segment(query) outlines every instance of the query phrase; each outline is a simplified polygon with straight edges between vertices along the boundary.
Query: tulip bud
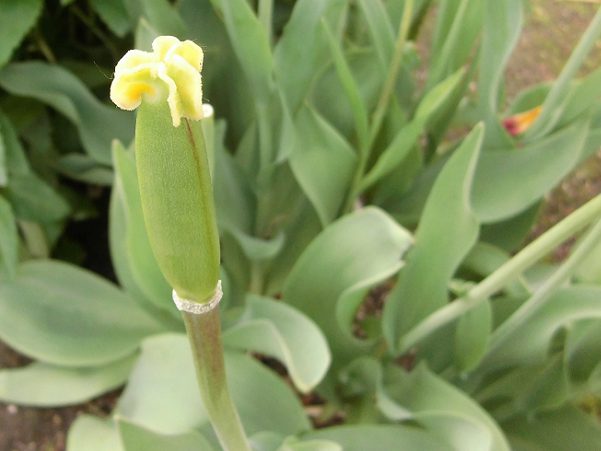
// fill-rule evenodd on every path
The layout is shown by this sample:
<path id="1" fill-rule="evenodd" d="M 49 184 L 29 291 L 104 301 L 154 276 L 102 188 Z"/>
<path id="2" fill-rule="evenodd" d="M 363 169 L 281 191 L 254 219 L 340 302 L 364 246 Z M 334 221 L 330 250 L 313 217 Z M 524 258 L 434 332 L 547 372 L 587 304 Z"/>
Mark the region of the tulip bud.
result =
<path id="1" fill-rule="evenodd" d="M 153 252 L 166 279 L 181 298 L 201 303 L 209 301 L 215 291 L 219 277 L 219 244 L 210 174 L 201 121 L 203 117 L 201 71 L 203 58 L 202 49 L 190 41 L 181 42 L 175 37 L 163 36 L 153 42 L 153 52 L 129 51 L 117 65 L 111 89 L 111 98 L 117 106 L 129 110 L 139 107 L 136 123 L 135 138 L 136 165 L 145 224 Z"/>

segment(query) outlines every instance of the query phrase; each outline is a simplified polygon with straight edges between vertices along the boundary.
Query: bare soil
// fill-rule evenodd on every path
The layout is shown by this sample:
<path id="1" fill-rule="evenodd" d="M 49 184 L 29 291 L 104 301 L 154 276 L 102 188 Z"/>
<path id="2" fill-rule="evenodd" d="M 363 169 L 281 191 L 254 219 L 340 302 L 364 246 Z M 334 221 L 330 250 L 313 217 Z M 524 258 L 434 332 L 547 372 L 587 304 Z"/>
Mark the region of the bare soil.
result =
<path id="1" fill-rule="evenodd" d="M 554 79 L 596 10 L 597 6 L 591 3 L 582 3 L 548 0 L 531 0 L 530 5 L 531 10 L 516 52 L 512 58 L 507 79 L 507 91 L 509 99 L 525 87 L 544 81 Z M 65 449 L 66 435 L 70 425 L 80 413 L 91 413 L 97 415 L 107 415 L 114 405 L 116 394 L 112 393 L 84 405 L 54 409 L 35 409 L 0 403 L 0 451 L 61 451 Z M 599 154 L 579 168 L 549 196 L 544 213 L 535 233 L 539 233 L 565 216 L 575 208 L 601 191 L 601 158 Z M 0 368 L 12 368 L 26 364 L 27 360 L 0 343 Z M 586 63 L 584 73 L 596 68 L 601 60 L 601 42 Z M 561 252 L 565 253 L 567 248 L 562 248 Z"/>

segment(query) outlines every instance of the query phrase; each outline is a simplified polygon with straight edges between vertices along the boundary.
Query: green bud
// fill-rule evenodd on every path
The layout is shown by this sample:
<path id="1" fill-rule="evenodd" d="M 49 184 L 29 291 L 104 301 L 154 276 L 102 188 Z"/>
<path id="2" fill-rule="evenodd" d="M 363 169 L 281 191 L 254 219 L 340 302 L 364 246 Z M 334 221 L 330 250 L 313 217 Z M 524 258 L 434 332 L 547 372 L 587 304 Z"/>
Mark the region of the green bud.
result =
<path id="1" fill-rule="evenodd" d="M 136 164 L 144 219 L 151 246 L 160 268 L 167 280 L 180 297 L 202 303 L 211 300 L 218 281 L 220 253 L 210 172 L 202 129 L 202 95 L 199 72 L 202 60 L 202 51 L 189 41 L 182 43 L 172 37 L 160 37 L 153 43 L 154 53 L 130 51 L 117 67 L 110 96 L 120 107 L 138 107 L 135 136 Z"/>

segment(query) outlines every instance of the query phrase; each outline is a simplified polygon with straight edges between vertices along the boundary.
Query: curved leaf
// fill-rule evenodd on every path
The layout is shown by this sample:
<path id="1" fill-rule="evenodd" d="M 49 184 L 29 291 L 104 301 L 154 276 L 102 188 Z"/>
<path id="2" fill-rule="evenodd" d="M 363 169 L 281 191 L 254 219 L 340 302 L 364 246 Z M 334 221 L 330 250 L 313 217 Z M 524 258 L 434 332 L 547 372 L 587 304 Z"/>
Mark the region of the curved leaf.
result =
<path id="1" fill-rule="evenodd" d="M 0 8 L 0 66 L 3 66 L 10 58 L 13 51 L 19 44 L 34 24 L 42 9 L 43 5 L 43 0 L 7 0 L 2 2 L 2 8 Z"/>
<path id="2" fill-rule="evenodd" d="M 546 301 L 531 317 L 524 325 L 516 330 L 503 344 L 488 355 L 484 364 L 487 369 L 491 369 L 495 367 L 525 364 L 534 364 L 544 360 L 549 350 L 553 336 L 562 328 L 576 321 L 601 318 L 601 288 L 594 286 L 575 286 L 559 290 Z"/>
<path id="3" fill-rule="evenodd" d="M 123 446 L 125 451 L 164 451 L 168 450 L 173 451 L 214 451 L 214 449 L 204 437 L 199 432 L 191 431 L 186 433 L 165 435 L 143 427 L 131 422 L 117 418 L 117 425 Z"/>
<path id="4" fill-rule="evenodd" d="M 223 336 L 224 344 L 230 347 L 254 351 L 277 358 L 285 364 L 296 387 L 303 392 L 308 392 L 316 386 L 324 376 L 329 366 L 331 358 L 327 343 L 320 329 L 308 318 L 290 306 L 275 300 L 251 295 L 247 298 L 246 309 L 239 323 L 225 331 Z"/>
<path id="5" fill-rule="evenodd" d="M 209 421 L 198 392 L 193 361 L 186 335 L 181 334 L 166 334 L 147 339 L 142 346 L 142 353 L 116 409 L 118 415 L 141 426 L 162 434 L 181 434 L 204 425 Z M 286 435 L 299 433 L 310 428 L 301 405 L 289 387 L 277 376 L 250 357 L 229 351 L 225 356 L 229 388 L 247 434 L 267 430 Z"/>
<path id="6" fill-rule="evenodd" d="M 367 289 L 393 275 L 401 266 L 400 258 L 411 244 L 411 236 L 382 211 L 376 208 L 369 207 L 343 217 L 326 228 L 313 240 L 300 257 L 291 271 L 285 283 L 283 292 L 285 301 L 291 304 L 315 321 L 326 335 L 334 358 L 343 360 L 355 357 L 357 350 L 370 345 L 355 338 L 352 333 L 352 319 L 362 299 L 357 293 L 364 294 Z M 331 276 L 336 270 L 336 277 Z"/>
<path id="7" fill-rule="evenodd" d="M 292 170 L 298 182 L 316 210 L 323 225 L 327 225 L 338 215 L 354 173 L 356 162 L 356 155 L 348 143 L 327 121 L 311 108 L 303 108 L 297 115 L 295 119 L 296 131 L 296 140 L 294 149 L 289 159 Z"/>
<path id="8" fill-rule="evenodd" d="M 0 284 L 0 337 L 18 351 L 46 363 L 75 367 L 99 365 L 114 361 L 132 353 L 145 336 L 161 331 L 161 327 L 128 297 L 113 285 L 92 273 L 62 262 L 47 260 L 32 260 L 21 265 L 14 280 Z"/>
<path id="9" fill-rule="evenodd" d="M 14 216 L 10 204 L 0 195 L 0 273 L 5 274 L 10 280 L 15 276 L 18 259 L 18 248 L 19 240 Z"/>
<path id="10" fill-rule="evenodd" d="M 79 79 L 61 67 L 40 62 L 27 62 L 8 65 L 0 73 L 0 86 L 14 95 L 34 98 L 52 107 L 67 117 L 77 127 L 84 147 L 87 153 L 98 162 L 111 165 L 111 141 L 116 138 L 124 142 L 130 142 L 133 136 L 133 115 L 102 104 L 96 99 Z"/>
<path id="11" fill-rule="evenodd" d="M 399 425 L 357 425 L 355 426 L 340 426 L 330 427 L 312 432 L 304 435 L 302 439 L 333 441 L 341 445 L 345 451 L 363 451 L 373 449 L 375 443 L 379 451 L 390 451 L 403 449 L 410 450 L 425 450 L 452 451 L 452 448 L 431 434 L 415 427 Z"/>
<path id="12" fill-rule="evenodd" d="M 399 281 L 390 294 L 383 313 L 383 328 L 389 344 L 393 349 L 397 349 L 401 335 L 423 318 L 448 302 L 447 286 L 457 267 L 475 243 L 478 235 L 478 221 L 472 211 L 469 198 L 472 186 L 472 180 L 483 136 L 483 126 L 477 126 L 467 137 L 447 162 L 437 179 L 430 193 L 415 236 L 416 244 L 407 261 L 407 265 L 400 274 Z"/>
<path id="13" fill-rule="evenodd" d="M 71 368 L 57 366 L 36 362 L 22 368 L 0 370 L 0 398 L 3 402 L 40 407 L 50 407 L 80 404 L 118 387 L 126 381 L 135 358 L 131 356 L 124 359 L 113 362 L 101 367 Z"/>
<path id="14" fill-rule="evenodd" d="M 483 152 L 479 160 L 474 181 L 473 196 L 474 210 L 481 221 L 487 223 L 496 222 L 516 215 L 535 203 L 564 178 L 581 160 L 590 124 L 584 121 L 562 130 L 544 139 L 528 145 L 521 149 Z"/>
<path id="15" fill-rule="evenodd" d="M 83 414 L 76 418 L 69 430 L 67 441 L 67 449 L 70 451 L 125 451 L 122 445 L 115 423 L 109 419 L 102 419 L 91 415 Z"/>

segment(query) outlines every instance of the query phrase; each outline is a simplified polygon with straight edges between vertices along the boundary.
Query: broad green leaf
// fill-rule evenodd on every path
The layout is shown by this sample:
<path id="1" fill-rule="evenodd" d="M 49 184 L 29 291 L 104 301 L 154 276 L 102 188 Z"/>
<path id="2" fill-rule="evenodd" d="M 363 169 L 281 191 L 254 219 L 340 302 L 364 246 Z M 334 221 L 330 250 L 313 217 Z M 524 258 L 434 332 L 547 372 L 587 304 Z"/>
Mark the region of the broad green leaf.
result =
<path id="1" fill-rule="evenodd" d="M 129 382 L 120 400 L 117 410 L 118 415 L 139 425 L 163 434 L 181 434 L 209 423 L 199 393 L 191 353 L 186 336 L 182 334 L 166 334 L 147 339 L 142 346 L 142 354 L 130 377 Z M 233 400 L 237 407 L 246 432 L 250 434 L 260 431 L 268 430 L 287 435 L 310 429 L 301 406 L 290 388 L 275 374 L 250 357 L 229 351 L 225 356 L 228 381 Z"/>
<path id="2" fill-rule="evenodd" d="M 355 169 L 356 161 L 356 156 L 348 143 L 327 121 L 311 108 L 303 108 L 297 115 L 295 122 L 296 126 L 296 143 L 294 151 L 290 156 L 290 165 L 298 182 L 316 210 L 324 226 L 332 222 L 339 213 Z"/>
<path id="3" fill-rule="evenodd" d="M 171 288 L 166 281 L 159 268 L 151 248 L 144 223 L 135 163 L 133 153 L 126 151 L 120 143 L 116 143 L 113 147 L 113 158 L 115 170 L 114 193 L 114 202 L 119 202 L 123 210 L 125 222 L 125 235 L 124 240 L 126 256 L 129 264 L 129 268 L 137 286 L 141 289 L 147 299 L 156 307 L 169 311 L 177 315 L 171 300 Z"/>
<path id="4" fill-rule="evenodd" d="M 13 125 L 5 114 L 0 111 L 0 136 L 5 154 L 6 171 L 10 173 L 27 174 L 31 172 L 30 166 L 24 151 L 23 147 L 20 142 L 15 129 Z"/>
<path id="5" fill-rule="evenodd" d="M 595 286 L 575 286 L 562 289 L 553 294 L 542 306 L 535 311 L 527 322 L 516 330 L 500 347 L 489 353 L 483 364 L 486 369 L 516 365 L 533 364 L 543 361 L 548 354 L 552 339 L 559 330 L 570 325 L 576 321 L 601 318 L 601 304 L 599 300 L 601 290 Z"/>
<path id="6" fill-rule="evenodd" d="M 66 446 L 69 451 L 125 451 L 121 442 L 115 423 L 110 419 L 103 419 L 87 414 L 82 414 L 77 417 L 71 426 L 68 433 Z"/>
<path id="7" fill-rule="evenodd" d="M 357 82 L 353 75 L 352 70 L 346 58 L 341 44 L 325 20 L 322 24 L 332 56 L 334 66 L 345 94 L 351 106 L 351 111 L 354 117 L 355 131 L 361 148 L 366 148 L 369 138 L 369 124 L 367 110 L 362 98 Z"/>
<path id="8" fill-rule="evenodd" d="M 43 0 L 6 0 L 2 2 L 0 10 L 0 67 L 9 61 L 12 53 L 35 23 L 43 7 Z"/>
<path id="9" fill-rule="evenodd" d="M 567 406 L 559 410 L 534 416 L 528 416 L 518 417 L 502 425 L 507 432 L 514 451 L 563 451 L 567 450 L 596 451 L 601 448 L 601 428 L 598 422 L 592 415 L 586 414 L 578 408 L 571 406 Z"/>
<path id="10" fill-rule="evenodd" d="M 470 195 L 473 177 L 483 136 L 483 128 L 480 124 L 469 134 L 447 162 L 437 179 L 430 193 L 415 236 L 416 244 L 409 257 L 405 268 L 401 271 L 399 281 L 390 294 L 383 313 L 383 324 L 384 332 L 390 346 L 395 350 L 399 345 L 399 340 L 406 331 L 428 315 L 448 302 L 447 286 L 455 271 L 476 241 L 478 233 L 478 221 L 473 212 L 470 203 Z"/>
<path id="11" fill-rule="evenodd" d="M 568 333 L 565 346 L 565 361 L 571 378 L 577 382 L 586 382 L 598 367 L 601 362 L 601 326 L 601 320 L 584 320 L 572 325 Z"/>
<path id="12" fill-rule="evenodd" d="M 430 88 L 457 70 L 467 62 L 473 50 L 474 44 L 482 28 L 483 16 L 482 12 L 483 4 L 482 0 L 445 0 L 439 13 L 440 18 L 437 27 L 433 51 L 430 57 L 432 62 L 427 84 Z"/>
<path id="13" fill-rule="evenodd" d="M 412 122 L 402 127 L 389 146 L 385 149 L 372 168 L 363 179 L 360 187 L 361 191 L 365 191 L 382 178 L 390 174 L 398 167 L 414 148 L 418 141 L 419 137 L 423 131 L 425 123 L 422 119 L 412 121 Z"/>
<path id="14" fill-rule="evenodd" d="M 220 228 L 229 230 L 236 229 L 249 233 L 254 225 L 253 222 L 253 214 L 256 207 L 256 202 L 250 181 L 236 160 L 219 144 L 215 150 L 216 165 L 213 180 L 216 209 Z"/>
<path id="15" fill-rule="evenodd" d="M 400 425 L 349 425 L 330 427 L 314 431 L 304 435 L 303 439 L 332 441 L 338 443 L 346 451 L 364 451 L 372 449 L 376 445 L 378 450 L 386 451 L 399 450 L 426 450 L 449 451 L 453 449 L 434 435 L 416 427 Z"/>
<path id="16" fill-rule="evenodd" d="M 439 110 L 445 103 L 457 88 L 461 80 L 465 74 L 465 70 L 461 69 L 456 72 L 431 89 L 424 97 L 417 108 L 414 119 L 399 131 L 392 142 L 383 152 L 373 167 L 365 177 L 361 185 L 361 189 L 365 190 L 383 177 L 393 172 L 398 165 L 405 159 L 417 143 L 419 138 L 428 122 Z"/>
<path id="17" fill-rule="evenodd" d="M 162 330 L 155 321 L 136 306 L 134 302 L 116 287 L 92 273 L 65 263 L 49 260 L 32 260 L 21 265 L 14 280 L 0 284 L 0 337 L 19 352 L 47 363 L 73 367 L 96 366 L 117 360 L 132 353 L 144 337 Z"/>
<path id="18" fill-rule="evenodd" d="M 338 444 L 329 440 L 312 440 L 302 441 L 295 437 L 292 437 L 285 440 L 283 444 L 276 451 L 343 451 L 343 448 Z"/>
<path id="19" fill-rule="evenodd" d="M 490 302 L 486 301 L 477 307 L 468 312 L 460 318 L 455 331 L 455 353 L 454 355 L 455 365 L 461 372 L 467 372 L 473 369 L 478 365 L 485 354 L 492 329 L 492 312 Z"/>
<path id="20" fill-rule="evenodd" d="M 598 11 L 573 51 L 557 79 L 551 88 L 542 106 L 542 110 L 540 115 L 532 126 L 525 134 L 525 138 L 532 141 L 546 134 L 556 126 L 562 115 L 569 97 L 570 91 L 570 83 L 577 74 L 580 68 L 601 34 L 601 9 Z"/>
<path id="21" fill-rule="evenodd" d="M 131 30 L 131 23 L 125 4 L 123 0 L 91 0 L 91 5 L 98 14 L 101 19 L 110 29 L 113 33 L 119 37 L 122 37 Z"/>
<path id="22" fill-rule="evenodd" d="M 27 62 L 8 65 L 0 73 L 0 86 L 11 94 L 26 97 L 32 97 L 52 107 L 67 117 L 77 128 L 84 147 L 87 153 L 98 162 L 110 165 L 111 161 L 110 149 L 112 140 L 116 138 L 124 142 L 131 141 L 133 134 L 133 115 L 116 109 L 100 103 L 76 77 L 60 67 L 40 62 Z"/>
<path id="23" fill-rule="evenodd" d="M 390 399 L 396 401 L 401 409 L 406 411 L 409 416 L 404 419 L 413 419 L 425 427 L 433 434 L 445 440 L 457 450 L 492 451 L 510 451 L 509 446 L 500 428 L 490 416 L 471 398 L 421 365 L 410 373 L 406 373 L 397 367 L 390 367 L 388 376 L 389 380 L 386 390 Z"/>
<path id="24" fill-rule="evenodd" d="M 183 38 L 187 33 L 186 27 L 182 19 L 179 15 L 175 7 L 167 0 L 124 0 L 124 4 L 130 17 L 135 21 L 142 21 L 148 23 L 152 29 L 156 31 L 159 35 L 171 35 Z"/>
<path id="25" fill-rule="evenodd" d="M 277 300 L 251 295 L 246 299 L 246 309 L 238 323 L 225 331 L 223 336 L 224 344 L 229 347 L 252 351 L 278 358 L 287 368 L 291 378 L 297 388 L 303 392 L 308 392 L 316 386 L 324 376 L 329 366 L 331 358 L 325 338 L 315 323 L 294 308 Z"/>
<path id="26" fill-rule="evenodd" d="M 5 274 L 10 279 L 14 278 L 18 261 L 18 251 L 19 239 L 14 217 L 11 206 L 4 198 L 0 196 L 0 273 Z"/>
<path id="27" fill-rule="evenodd" d="M 348 0 L 300 0 L 295 3 L 294 9 L 274 50 L 274 67 L 275 75 L 285 97 L 290 111 L 295 112 L 306 95 L 317 72 L 325 63 L 329 54 L 321 20 L 334 24 L 339 18 Z"/>
<path id="28" fill-rule="evenodd" d="M 511 0 L 500 2 L 496 0 L 486 0 L 484 8 L 484 22 L 482 38 L 482 47 L 480 51 L 478 93 L 482 112 L 485 116 L 486 132 L 484 143 L 485 149 L 490 145 L 497 147 L 506 147 L 511 145 L 511 140 L 501 125 L 497 115 L 499 108 L 498 102 L 500 97 L 499 92 L 503 88 L 502 83 L 503 73 L 508 62 L 510 56 L 518 41 L 521 32 L 523 21 L 523 0 Z"/>
<path id="29" fill-rule="evenodd" d="M 99 367 L 71 368 L 52 365 L 36 362 L 22 368 L 0 370 L 0 398 L 3 402 L 24 405 L 42 407 L 50 407 L 80 404 L 120 386 L 126 381 L 134 361 L 134 356 L 130 356 L 123 359 Z"/>
<path id="30" fill-rule="evenodd" d="M 282 249 L 285 241 L 285 236 L 283 233 L 279 233 L 271 239 L 263 239 L 248 235 L 235 229 L 230 229 L 229 232 L 234 239 L 235 239 L 247 258 L 252 261 L 262 261 L 269 260 L 276 256 Z"/>
<path id="31" fill-rule="evenodd" d="M 100 164 L 85 154 L 73 153 L 62 156 L 56 163 L 56 170 L 72 179 L 81 181 L 90 184 L 104 186 L 110 186 L 113 182 L 114 175 L 112 170 L 108 166 Z"/>
<path id="32" fill-rule="evenodd" d="M 214 451 L 214 449 L 210 444 L 199 432 L 193 431 L 180 434 L 173 434 L 165 435 L 117 417 L 117 424 L 121 440 L 125 451 Z"/>
<path id="33" fill-rule="evenodd" d="M 382 0 L 359 0 L 358 5 L 368 25 L 368 30 L 378 56 L 382 70 L 386 71 L 391 61 L 394 49 L 394 43 L 395 39 L 394 32 L 391 22 Z"/>
<path id="34" fill-rule="evenodd" d="M 46 222 L 57 221 L 65 218 L 70 213 L 70 208 L 66 201 L 47 183 L 33 172 L 25 174 L 14 174 L 10 176 L 10 183 L 4 193 L 7 199 L 12 205 L 15 215 L 22 219 L 38 222 Z"/>
<path id="35" fill-rule="evenodd" d="M 402 265 L 400 259 L 411 243 L 411 235 L 400 227 L 388 216 L 377 208 L 370 207 L 359 210 L 340 219 L 324 229 L 311 243 L 302 254 L 291 271 L 284 285 L 283 296 L 286 302 L 294 306 L 313 320 L 322 330 L 328 340 L 334 359 L 339 359 L 338 365 L 357 356 L 358 350 L 364 350 L 370 346 L 369 342 L 361 341 L 353 336 L 352 325 L 356 311 L 368 289 L 394 275 Z M 331 276 L 335 269 L 336 277 Z"/>
<path id="36" fill-rule="evenodd" d="M 260 431 L 271 431 L 285 435 L 297 434 L 312 429 L 300 402 L 295 394 L 285 382 L 276 374 L 249 356 L 234 352 L 227 352 L 225 356 L 228 381 L 233 400 L 236 405 L 246 432 L 250 435 Z"/>
<path id="37" fill-rule="evenodd" d="M 502 221 L 484 225 L 481 230 L 481 240 L 498 247 L 508 252 L 514 252 L 520 249 L 528 236 L 539 216 L 543 207 L 543 201 L 541 200 L 520 213 L 507 219 Z"/>
<path id="38" fill-rule="evenodd" d="M 199 395 L 191 353 L 186 337 L 180 334 L 167 334 L 148 338 L 142 343 L 141 354 L 132 371 L 125 389 L 116 408 L 116 414 L 120 417 L 161 434 L 182 434 L 200 426 L 209 420 Z"/>
<path id="39" fill-rule="evenodd" d="M 451 97 L 460 85 L 460 83 L 466 74 L 466 70 L 464 68 L 460 68 L 427 91 L 417 108 L 415 114 L 415 120 L 422 120 L 426 122 L 432 118 Z"/>
<path id="40" fill-rule="evenodd" d="M 597 69 L 582 80 L 572 85 L 562 113 L 561 119 L 557 125 L 558 128 L 567 125 L 573 121 L 577 120 L 582 114 L 586 114 L 591 109 L 598 105 L 599 99 L 601 96 L 601 69 Z"/>
<path id="41" fill-rule="evenodd" d="M 475 210 L 479 219 L 486 223 L 497 222 L 514 216 L 537 202 L 569 173 L 581 159 L 589 127 L 588 122 L 581 122 L 556 133 L 543 140 L 532 143 L 520 149 L 483 152 L 478 163 L 472 196 Z"/>
<path id="42" fill-rule="evenodd" d="M 231 44 L 257 100 L 260 103 L 266 104 L 272 88 L 273 57 L 265 30 L 246 0 L 211 0 L 216 9 L 222 12 L 224 21 Z"/>

